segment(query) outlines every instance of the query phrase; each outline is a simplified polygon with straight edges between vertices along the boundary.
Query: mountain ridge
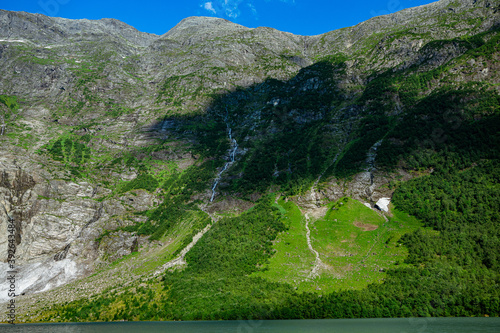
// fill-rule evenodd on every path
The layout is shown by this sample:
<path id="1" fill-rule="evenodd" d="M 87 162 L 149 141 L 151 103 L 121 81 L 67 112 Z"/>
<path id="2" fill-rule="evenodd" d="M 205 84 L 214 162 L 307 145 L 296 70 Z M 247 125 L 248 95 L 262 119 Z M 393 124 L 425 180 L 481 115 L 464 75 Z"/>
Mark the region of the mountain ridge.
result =
<path id="1" fill-rule="evenodd" d="M 443 14 L 468 9 L 480 8 L 483 4 L 485 8 L 490 8 L 495 14 L 500 8 L 500 7 L 493 7 L 490 1 L 467 0 L 467 1 L 441 0 L 430 4 L 409 8 L 393 13 L 375 17 L 359 23 L 353 26 L 329 31 L 316 35 L 298 35 L 286 32 L 291 35 L 308 38 L 314 38 L 323 36 L 329 34 L 337 34 L 345 30 L 362 30 L 367 24 L 372 33 L 386 29 L 389 25 L 398 24 L 404 24 L 410 22 L 416 18 L 422 19 L 426 15 L 439 11 Z M 26 18 L 31 17 L 41 19 L 45 22 L 50 21 L 64 27 L 64 23 L 73 23 L 68 25 L 71 29 L 75 24 L 77 31 L 79 23 L 83 23 L 85 28 L 89 28 L 93 25 L 99 26 L 100 22 L 106 23 L 111 22 L 118 23 L 123 29 L 135 31 L 147 40 L 140 46 L 145 46 L 151 39 L 166 37 L 170 35 L 183 26 L 187 29 L 186 23 L 192 26 L 199 26 L 209 22 L 213 23 L 218 22 L 243 30 L 252 29 L 263 29 L 268 27 L 247 28 L 222 18 L 203 16 L 193 16 L 183 19 L 167 32 L 162 35 L 157 35 L 139 31 L 134 27 L 113 18 L 105 18 L 97 20 L 79 19 L 70 19 L 54 17 L 49 17 L 42 14 L 35 14 L 24 12 L 16 12 L 22 13 Z M 13 11 L 0 10 L 3 15 L 12 18 L 17 13 Z M 374 29 L 375 26 L 381 26 L 381 28 Z M 210 24 L 204 27 L 206 28 L 210 27 Z M 6 34 L 4 30 L 1 34 Z M 39 22 L 43 24 L 47 23 Z"/>
<path id="2" fill-rule="evenodd" d="M 18 38 L 26 38 L 36 36 L 35 39 L 39 39 L 43 42 L 56 42 L 62 40 L 62 38 L 71 37 L 75 38 L 83 32 L 88 32 L 91 36 L 94 34 L 107 34 L 112 35 L 118 25 L 122 37 L 126 38 L 129 42 L 136 43 L 140 46 L 146 46 L 149 41 L 158 37 L 157 35 L 138 31 L 137 29 L 121 21 L 115 19 L 107 18 L 98 20 L 78 19 L 78 20 L 45 16 L 42 14 L 37 14 L 0 10 L 0 19 L 3 29 L 0 29 L 0 34 L 3 36 Z M 47 35 L 42 33 L 48 29 L 51 30 L 51 34 Z"/>

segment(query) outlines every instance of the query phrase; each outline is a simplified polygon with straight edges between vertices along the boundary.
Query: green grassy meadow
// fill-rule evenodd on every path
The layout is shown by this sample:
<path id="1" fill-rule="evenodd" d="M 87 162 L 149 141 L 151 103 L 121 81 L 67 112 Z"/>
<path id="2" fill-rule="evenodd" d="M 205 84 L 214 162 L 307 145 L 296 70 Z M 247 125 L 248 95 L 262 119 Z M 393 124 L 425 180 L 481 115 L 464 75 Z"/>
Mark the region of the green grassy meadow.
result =
<path id="1" fill-rule="evenodd" d="M 274 244 L 275 253 L 264 270 L 251 275 L 265 278 L 274 282 L 287 282 L 293 285 L 298 291 L 322 293 L 342 290 L 361 289 L 372 283 L 381 282 L 385 276 L 385 270 L 396 265 L 402 266 L 407 253 L 407 249 L 398 242 L 402 235 L 422 226 L 418 220 L 393 208 L 385 218 L 383 214 L 367 207 L 360 202 L 350 198 L 344 198 L 334 203 L 330 203 L 324 216 L 315 220 L 311 218 L 310 225 L 312 246 L 320 255 L 323 265 L 317 277 L 309 280 L 308 276 L 314 266 L 315 256 L 307 246 L 305 217 L 294 203 L 280 198 L 275 205 L 282 211 L 284 220 L 289 229 L 279 234 Z"/>
<path id="2" fill-rule="evenodd" d="M 295 203 L 291 201 L 285 202 L 284 198 L 280 198 L 275 206 L 278 206 L 283 215 L 284 220 L 288 230 L 281 233 L 274 242 L 273 248 L 276 252 L 270 260 L 268 265 L 266 266 L 267 270 L 259 272 L 253 273 L 252 276 L 262 277 L 270 280 L 276 282 L 288 283 L 301 290 L 305 287 L 304 280 L 307 276 L 313 267 L 315 257 L 313 253 L 309 251 L 306 238 L 305 218 Z"/>

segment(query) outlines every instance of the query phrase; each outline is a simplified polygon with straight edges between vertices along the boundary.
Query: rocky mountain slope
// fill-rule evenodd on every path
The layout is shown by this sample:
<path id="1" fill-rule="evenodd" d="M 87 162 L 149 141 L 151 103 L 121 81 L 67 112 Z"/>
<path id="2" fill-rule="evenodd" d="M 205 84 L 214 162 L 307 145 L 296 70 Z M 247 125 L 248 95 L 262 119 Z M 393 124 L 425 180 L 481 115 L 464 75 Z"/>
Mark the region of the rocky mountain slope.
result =
<path id="1" fill-rule="evenodd" d="M 72 20 L 0 10 L 0 110 L 2 130 L 0 152 L 0 238 L 1 274 L 7 274 L 8 219 L 15 220 L 16 260 L 25 314 L 38 312 L 35 304 L 42 298 L 56 304 L 101 294 L 105 288 L 118 288 L 121 277 L 139 285 L 167 268 L 192 265 L 193 275 L 199 274 L 196 254 L 220 233 L 228 218 L 245 219 L 269 192 L 281 195 L 274 203 L 290 219 L 297 214 L 307 217 L 297 223 L 304 250 L 296 255 L 330 263 L 302 284 L 290 278 L 278 281 L 314 292 L 339 290 L 325 279 L 342 276 L 328 256 L 340 257 L 327 249 L 324 232 L 311 231 L 309 218 L 328 220 L 330 210 L 340 209 L 338 201 L 346 196 L 359 201 L 370 209 L 359 216 L 379 222 L 356 222 L 366 230 L 393 231 L 379 257 L 390 253 L 404 261 L 405 254 L 396 249 L 399 236 L 415 227 L 413 222 L 403 226 L 385 206 L 403 182 L 442 170 L 466 169 L 498 157 L 499 54 L 498 49 L 499 1 L 443 0 L 434 3 L 371 19 L 361 24 L 315 36 L 299 36 L 264 27 L 250 29 L 219 18 L 188 17 L 162 36 L 144 33 L 116 20 Z M 384 278 L 384 270 L 395 266 L 393 259 L 374 264 L 358 264 L 367 280 L 359 288 Z M 310 276 L 303 261 L 290 269 L 290 276 Z M 285 237 L 284 230 L 273 224 L 273 237 Z M 7 301 L 7 285 L 0 285 L 0 301 Z M 348 204 L 354 213 L 362 209 L 355 204 Z M 253 268 L 267 264 L 261 260 Z M 378 234 L 371 241 L 380 242 Z"/>

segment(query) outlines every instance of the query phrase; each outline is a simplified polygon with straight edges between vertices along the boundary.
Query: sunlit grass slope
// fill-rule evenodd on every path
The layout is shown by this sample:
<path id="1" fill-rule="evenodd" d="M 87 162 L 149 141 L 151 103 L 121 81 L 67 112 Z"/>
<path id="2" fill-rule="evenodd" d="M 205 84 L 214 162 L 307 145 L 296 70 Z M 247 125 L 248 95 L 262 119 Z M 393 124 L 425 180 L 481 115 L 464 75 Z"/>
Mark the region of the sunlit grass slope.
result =
<path id="1" fill-rule="evenodd" d="M 310 291 L 323 293 L 345 289 L 361 289 L 372 283 L 381 281 L 385 275 L 384 271 L 388 268 L 403 264 L 407 251 L 398 241 L 402 235 L 422 226 L 416 219 L 394 209 L 390 210 L 392 215 L 385 218 L 382 214 L 365 206 L 359 201 L 348 198 L 330 204 L 324 217 L 310 221 L 311 239 L 313 248 L 318 251 L 323 264 L 316 278 L 309 275 L 314 266 L 315 256 L 307 246 L 305 217 L 293 202 L 280 199 L 277 203 L 284 212 L 283 217 L 290 229 L 279 235 L 274 244 L 276 252 L 263 272 L 253 274 L 276 282 L 288 282 L 301 291 Z"/>

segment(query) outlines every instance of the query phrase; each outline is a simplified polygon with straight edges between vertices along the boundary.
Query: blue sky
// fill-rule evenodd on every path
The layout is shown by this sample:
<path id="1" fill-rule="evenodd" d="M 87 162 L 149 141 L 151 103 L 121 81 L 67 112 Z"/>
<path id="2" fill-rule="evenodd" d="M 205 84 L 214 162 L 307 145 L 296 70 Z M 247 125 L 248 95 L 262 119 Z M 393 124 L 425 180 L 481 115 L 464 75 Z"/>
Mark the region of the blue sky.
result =
<path id="1" fill-rule="evenodd" d="M 116 0 L 0 0 L 0 9 L 41 13 L 47 15 L 75 19 L 88 18 L 86 19 L 116 18 L 129 24 L 141 31 L 159 34 L 165 33 L 184 18 L 191 16 L 212 16 L 224 18 L 236 23 L 249 27 L 267 26 L 296 34 L 307 35 L 314 35 L 345 27 L 352 26 L 375 16 L 392 13 L 404 9 L 434 2 L 427 0 L 361 0 L 348 1 L 326 0 L 178 0 L 174 1 L 144 0 L 140 1 Z"/>

